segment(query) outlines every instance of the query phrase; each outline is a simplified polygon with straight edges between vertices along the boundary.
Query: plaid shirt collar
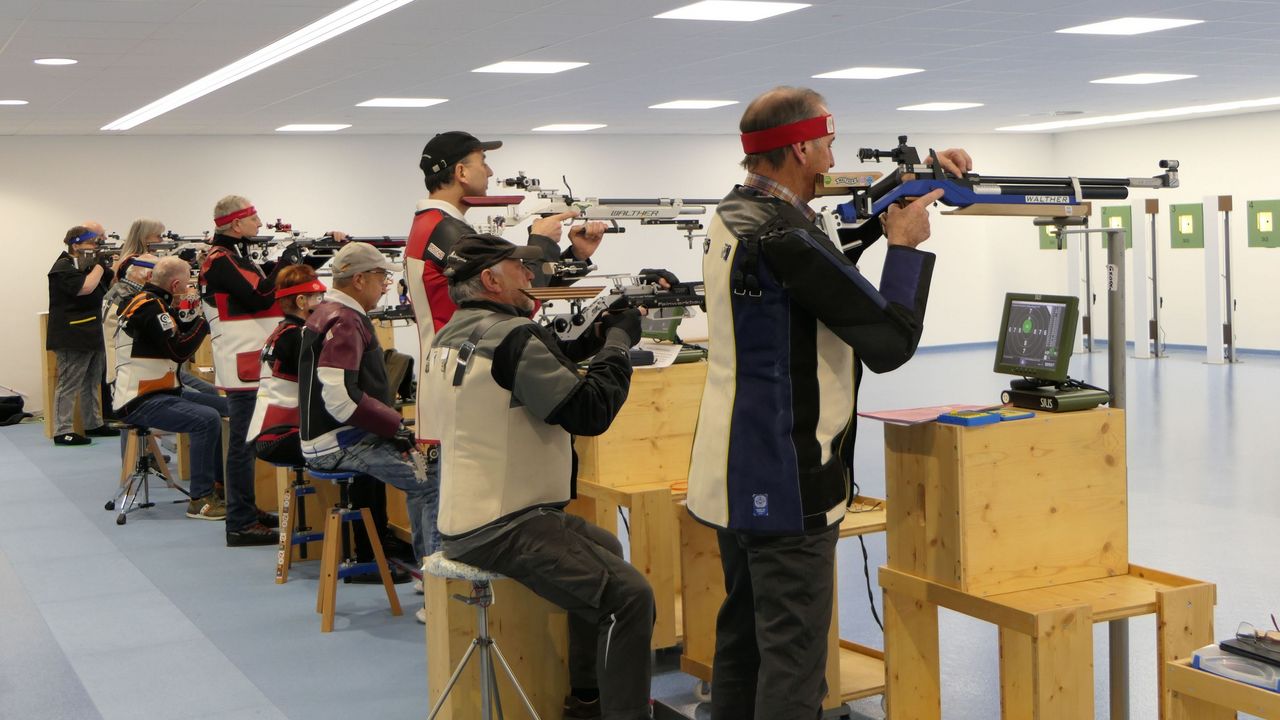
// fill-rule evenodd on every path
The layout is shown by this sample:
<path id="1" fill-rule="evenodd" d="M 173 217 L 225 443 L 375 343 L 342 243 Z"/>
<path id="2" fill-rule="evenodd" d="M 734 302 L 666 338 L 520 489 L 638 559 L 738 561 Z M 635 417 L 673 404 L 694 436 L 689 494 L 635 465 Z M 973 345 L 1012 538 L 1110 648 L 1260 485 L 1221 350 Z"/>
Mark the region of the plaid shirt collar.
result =
<path id="1" fill-rule="evenodd" d="M 817 222 L 817 214 L 801 198 L 788 188 L 767 177 L 754 173 L 748 173 L 743 185 L 776 198 L 792 205 L 803 214 L 812 224 Z"/>

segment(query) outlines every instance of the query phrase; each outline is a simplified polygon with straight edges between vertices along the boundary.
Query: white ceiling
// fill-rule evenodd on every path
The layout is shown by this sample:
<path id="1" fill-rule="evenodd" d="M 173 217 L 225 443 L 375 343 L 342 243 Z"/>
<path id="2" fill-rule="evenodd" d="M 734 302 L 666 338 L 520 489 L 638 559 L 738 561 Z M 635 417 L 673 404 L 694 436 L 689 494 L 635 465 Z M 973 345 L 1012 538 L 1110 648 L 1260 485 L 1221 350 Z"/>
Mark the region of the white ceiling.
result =
<path id="1" fill-rule="evenodd" d="M 478 134 L 520 134 L 553 122 L 607 123 L 598 133 L 733 133 L 743 105 L 700 111 L 650 111 L 646 106 L 679 98 L 747 100 L 775 84 L 806 84 L 825 94 L 843 129 L 880 132 L 988 132 L 999 126 L 1044 120 L 1048 112 L 1072 110 L 1103 114 L 1280 95 L 1280 0 L 809 0 L 813 7 L 755 23 L 656 20 L 653 16 L 691 0 L 420 0 L 135 129 L 130 134 L 262 134 L 288 123 L 352 123 L 345 133 L 418 135 L 461 127 Z M 345 5 L 350 0 L 0 0 L 0 99 L 26 99 L 30 105 L 0 108 L 0 135 L 94 135 L 104 125 Z M 1123 15 L 1202 19 L 1201 25 L 1129 37 L 1054 34 L 1058 29 Z M 471 69 L 506 59 L 586 61 L 590 66 L 556 75 L 472 74 Z M 926 73 L 880 81 L 816 80 L 811 75 L 856 65 L 921 67 Z M 1139 72 L 1196 73 L 1196 79 L 1147 86 L 1091 85 L 1088 80 Z M 447 97 L 450 102 L 425 109 L 355 108 L 355 103 L 377 96 Z M 986 107 L 947 113 L 903 113 L 895 107 L 931 101 L 980 101 Z M 47 56 L 75 57 L 80 63 L 69 67 L 36 66 L 31 60 Z"/>

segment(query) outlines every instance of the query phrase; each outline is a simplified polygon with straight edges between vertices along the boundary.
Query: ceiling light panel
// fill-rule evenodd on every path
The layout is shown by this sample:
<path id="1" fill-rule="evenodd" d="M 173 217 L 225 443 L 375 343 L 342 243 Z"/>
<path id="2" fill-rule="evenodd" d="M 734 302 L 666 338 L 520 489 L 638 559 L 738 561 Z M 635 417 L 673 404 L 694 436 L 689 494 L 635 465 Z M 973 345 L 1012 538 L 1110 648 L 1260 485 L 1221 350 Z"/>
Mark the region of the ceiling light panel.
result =
<path id="1" fill-rule="evenodd" d="M 1082 118 L 1072 120 L 999 127 L 996 131 L 1013 132 L 1040 132 L 1087 127 L 1110 124 L 1139 122 L 1205 114 L 1223 113 L 1241 110 L 1254 110 L 1280 106 L 1280 96 L 1259 99 L 1170 108 L 1166 109 Z"/>
<path id="2" fill-rule="evenodd" d="M 1200 24 L 1204 20 L 1188 19 L 1156 18 L 1124 17 L 1107 21 L 1060 29 L 1055 32 L 1070 34 L 1120 35 L 1134 35 Z"/>
<path id="3" fill-rule="evenodd" d="M 77 64 L 78 61 L 74 59 L 64 58 L 40 58 L 33 61 L 36 64 L 50 66 L 64 66 Z"/>
<path id="4" fill-rule="evenodd" d="M 551 124 L 533 128 L 532 132 L 581 132 L 593 130 L 608 126 L 604 124 L 587 124 L 561 123 L 559 124 Z"/>
<path id="5" fill-rule="evenodd" d="M 761 2 L 730 0 L 706 0 L 653 16 L 659 19 L 671 19 L 752 22 L 810 7 L 810 4 L 781 2 Z"/>
<path id="6" fill-rule="evenodd" d="M 447 102 L 447 99 L 439 98 L 373 98 L 357 104 L 356 107 L 397 108 L 422 108 L 440 104 Z"/>
<path id="7" fill-rule="evenodd" d="M 24 100 L 10 99 L 4 99 L 0 101 L 0 106 L 18 106 L 27 105 L 28 101 Z"/>
<path id="8" fill-rule="evenodd" d="M 890 78 L 924 72 L 924 69 L 913 68 L 877 67 L 859 66 L 824 73 L 811 76 L 816 79 L 853 79 L 870 80 Z"/>
<path id="9" fill-rule="evenodd" d="M 1146 85 L 1195 78 L 1198 75 L 1186 74 L 1142 73 L 1133 74 L 1092 80 L 1092 84 Z"/>
<path id="10" fill-rule="evenodd" d="M 474 69 L 472 72 L 483 73 L 547 74 L 554 74 L 589 65 L 585 62 L 524 61 L 505 61 Z"/>
<path id="11" fill-rule="evenodd" d="M 903 111 L 912 111 L 941 112 L 968 109 L 982 107 L 984 103 L 964 102 L 933 102 L 899 107 L 898 110 Z"/>
<path id="12" fill-rule="evenodd" d="M 130 129 L 237 81 L 254 74 L 308 49 L 362 25 L 409 3 L 414 0 L 357 0 L 251 54 L 197 80 L 101 128 L 105 130 L 121 131 Z"/>
<path id="13" fill-rule="evenodd" d="M 276 132 L 332 132 L 342 130 L 352 126 L 349 124 L 290 124 L 276 128 Z"/>
<path id="14" fill-rule="evenodd" d="M 650 109 L 696 110 L 703 109 L 712 109 L 731 105 L 738 104 L 738 101 L 723 100 L 677 100 L 649 106 Z"/>

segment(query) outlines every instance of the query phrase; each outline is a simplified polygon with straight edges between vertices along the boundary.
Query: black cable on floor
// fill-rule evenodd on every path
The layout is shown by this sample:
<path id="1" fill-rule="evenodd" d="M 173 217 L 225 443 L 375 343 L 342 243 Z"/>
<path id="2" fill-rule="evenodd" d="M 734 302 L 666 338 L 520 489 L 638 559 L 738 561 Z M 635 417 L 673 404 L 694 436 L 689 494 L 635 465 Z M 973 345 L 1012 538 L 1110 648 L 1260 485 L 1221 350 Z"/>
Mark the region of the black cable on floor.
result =
<path id="1" fill-rule="evenodd" d="M 629 537 L 630 533 L 629 523 L 626 515 L 624 512 L 623 506 L 618 506 L 618 512 Z"/>

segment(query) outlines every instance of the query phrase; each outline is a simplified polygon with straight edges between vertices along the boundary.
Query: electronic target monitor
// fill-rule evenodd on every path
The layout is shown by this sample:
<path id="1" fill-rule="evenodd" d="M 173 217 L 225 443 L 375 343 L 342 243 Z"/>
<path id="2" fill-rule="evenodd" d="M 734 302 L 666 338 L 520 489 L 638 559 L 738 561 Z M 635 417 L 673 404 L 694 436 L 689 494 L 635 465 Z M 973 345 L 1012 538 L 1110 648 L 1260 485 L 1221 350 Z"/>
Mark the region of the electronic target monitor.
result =
<path id="1" fill-rule="evenodd" d="M 1068 366 L 1073 349 L 1078 315 L 1078 297 L 1009 293 L 1005 299 L 996 352 L 995 372 L 1061 383 L 1067 379 Z"/>

